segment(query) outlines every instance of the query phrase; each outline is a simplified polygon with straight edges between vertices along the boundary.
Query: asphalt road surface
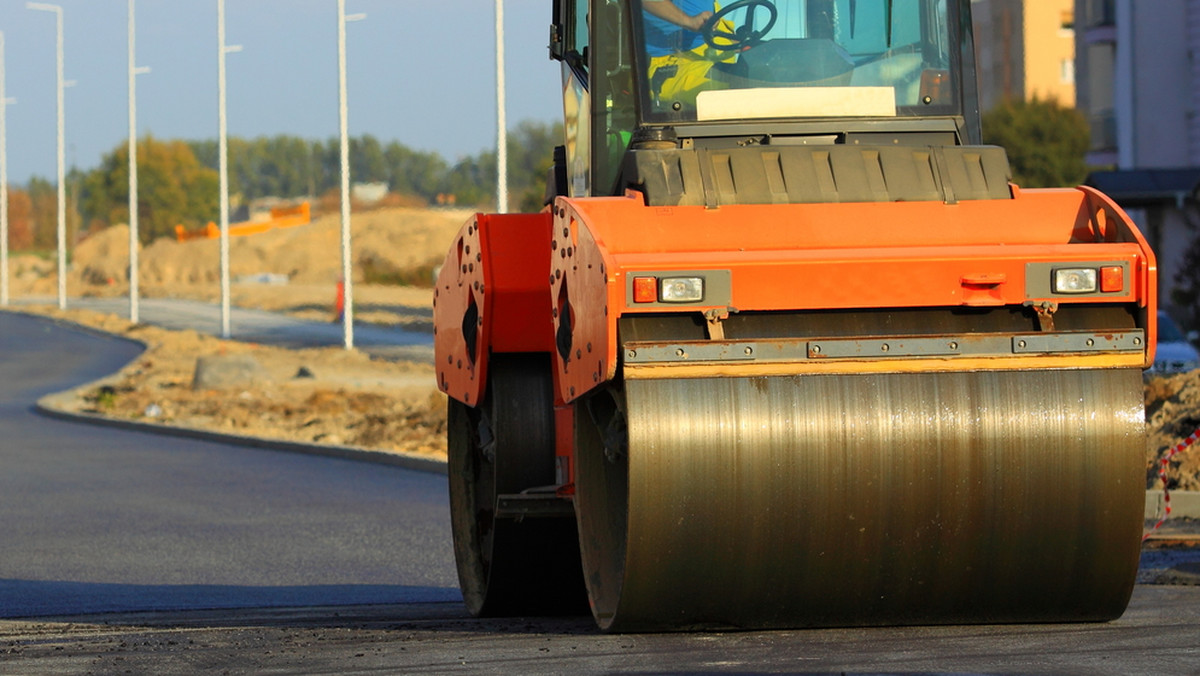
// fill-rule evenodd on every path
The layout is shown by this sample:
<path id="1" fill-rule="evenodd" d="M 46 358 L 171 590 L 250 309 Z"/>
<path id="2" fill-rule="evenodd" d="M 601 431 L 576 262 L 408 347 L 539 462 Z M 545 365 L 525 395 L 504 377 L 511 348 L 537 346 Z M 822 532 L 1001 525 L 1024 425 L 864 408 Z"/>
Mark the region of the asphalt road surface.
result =
<path id="1" fill-rule="evenodd" d="M 388 467 L 84 426 L 40 417 L 30 411 L 36 397 L 109 373 L 137 354 L 136 345 L 39 320 L 0 312 L 0 618 L 0 650 L 0 673 L 512 673 L 516 674 L 871 673 L 1200 674 L 1200 586 L 1139 585 L 1125 617 L 1105 624 L 896 628 L 610 636 L 597 634 L 589 618 L 476 620 L 465 616 L 453 578 L 444 478 Z"/>
<path id="2" fill-rule="evenodd" d="M 304 320 L 273 312 L 235 307 L 230 308 L 231 333 L 234 340 L 292 347 L 343 346 L 344 328 L 341 323 Z M 189 329 L 216 336 L 221 334 L 220 304 L 181 299 L 148 298 L 139 300 L 139 322 L 176 330 Z M 433 358 L 432 333 L 409 331 L 392 327 L 354 323 L 354 345 L 358 350 L 384 358 L 431 362 Z M 85 297 L 68 299 L 68 308 L 92 310 L 126 318 L 130 316 L 128 298 L 105 298 Z M 25 303 L 55 304 L 54 298 L 25 298 L 16 302 Z"/>
<path id="3" fill-rule="evenodd" d="M 31 409 L 36 398 L 115 371 L 139 352 L 137 345 L 23 316 L 0 312 L 0 522 L 4 527 L 0 552 L 0 617 L 127 610 L 451 601 L 459 599 L 453 565 L 444 477 L 360 462 L 299 455 L 62 422 L 37 415 Z"/>

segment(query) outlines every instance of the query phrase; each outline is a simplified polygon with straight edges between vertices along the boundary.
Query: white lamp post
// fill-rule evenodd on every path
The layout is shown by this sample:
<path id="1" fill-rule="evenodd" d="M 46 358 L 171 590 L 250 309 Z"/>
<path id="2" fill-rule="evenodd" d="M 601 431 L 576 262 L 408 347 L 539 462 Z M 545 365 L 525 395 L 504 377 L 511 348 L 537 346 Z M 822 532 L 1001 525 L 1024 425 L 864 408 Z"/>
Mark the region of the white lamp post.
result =
<path id="1" fill-rule="evenodd" d="M 61 310 L 66 308 L 66 206 L 65 183 L 65 142 L 64 119 L 64 59 L 63 14 L 61 6 L 37 2 L 26 2 L 27 9 L 53 12 L 56 17 L 56 52 L 57 98 L 57 228 L 58 306 Z"/>
<path id="2" fill-rule="evenodd" d="M 346 37 L 345 24 L 349 21 L 363 20 L 366 14 L 345 15 L 345 0 L 337 0 L 338 24 L 339 111 L 340 131 L 341 213 L 341 223 L 343 323 L 344 343 L 345 349 L 352 349 L 354 345 L 353 324 L 353 300 L 351 227 L 349 153 L 348 128 L 348 106 L 346 64 Z"/>
<path id="3" fill-rule="evenodd" d="M 502 214 L 508 212 L 507 168 L 507 139 L 505 103 L 505 66 L 503 0 L 495 0 L 495 9 L 497 106 L 497 211 Z"/>
<path id="4" fill-rule="evenodd" d="M 5 59 L 4 36 L 0 31 L 0 305 L 7 306 L 9 302 L 9 270 L 8 265 L 9 251 L 8 242 L 9 238 L 8 229 L 8 192 L 6 135 L 6 113 L 7 105 L 16 101 L 5 97 Z"/>
<path id="5" fill-rule="evenodd" d="M 226 54 L 241 51 L 241 46 L 226 45 L 225 30 L 225 0 L 217 0 L 218 12 L 218 58 L 219 128 L 220 242 L 221 310 L 222 338 L 231 338 L 230 297 L 229 230 L 228 163 L 227 138 L 226 97 Z"/>
<path id="6" fill-rule="evenodd" d="M 139 233 L 137 151 L 136 93 L 136 75 L 149 72 L 149 68 L 140 68 L 136 67 L 135 32 L 135 0 L 128 0 L 128 85 L 129 141 L 128 145 L 129 163 L 129 256 L 130 263 L 129 282 L 130 321 L 135 324 L 139 323 L 139 256 L 138 245 Z"/>

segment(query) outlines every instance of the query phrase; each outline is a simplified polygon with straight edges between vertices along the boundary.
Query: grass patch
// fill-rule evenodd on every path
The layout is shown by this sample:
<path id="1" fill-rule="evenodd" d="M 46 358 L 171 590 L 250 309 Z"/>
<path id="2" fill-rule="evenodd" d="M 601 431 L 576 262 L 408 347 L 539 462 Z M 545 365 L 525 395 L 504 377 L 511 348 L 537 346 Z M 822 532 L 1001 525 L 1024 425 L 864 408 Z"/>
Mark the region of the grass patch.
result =
<path id="1" fill-rule="evenodd" d="M 432 288 L 434 284 L 434 273 L 440 261 L 432 261 L 416 266 L 399 269 L 389 266 L 384 266 L 373 260 L 360 261 L 359 266 L 363 274 L 363 282 L 370 284 L 401 286 L 420 288 Z"/>
<path id="2" fill-rule="evenodd" d="M 105 385 L 96 389 L 92 396 L 92 398 L 97 408 L 110 410 L 114 408 L 116 403 L 116 391 L 114 387 L 109 385 Z"/>

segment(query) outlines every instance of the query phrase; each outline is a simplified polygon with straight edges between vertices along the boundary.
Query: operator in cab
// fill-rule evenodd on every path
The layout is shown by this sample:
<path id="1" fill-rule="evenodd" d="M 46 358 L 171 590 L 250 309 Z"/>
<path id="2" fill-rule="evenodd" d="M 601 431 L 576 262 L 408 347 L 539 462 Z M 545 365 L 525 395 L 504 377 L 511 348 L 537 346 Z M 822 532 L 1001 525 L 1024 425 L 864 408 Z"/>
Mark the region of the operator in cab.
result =
<path id="1" fill-rule="evenodd" d="M 646 76 L 647 114 L 666 120 L 722 119 L 756 117 L 894 117 L 902 115 L 928 115 L 937 108 L 953 113 L 950 79 L 952 45 L 948 41 L 953 20 L 946 0 L 659 0 L 642 0 L 640 13 L 643 61 Z"/>
<path id="2" fill-rule="evenodd" d="M 702 32 L 703 25 L 711 19 L 718 8 L 712 0 L 642 0 L 646 52 L 649 57 L 648 73 L 652 90 L 662 102 L 670 101 L 682 105 L 694 106 L 697 91 L 713 87 L 708 73 L 715 63 L 722 60 L 732 60 L 734 55 L 720 52 L 706 45 Z"/>

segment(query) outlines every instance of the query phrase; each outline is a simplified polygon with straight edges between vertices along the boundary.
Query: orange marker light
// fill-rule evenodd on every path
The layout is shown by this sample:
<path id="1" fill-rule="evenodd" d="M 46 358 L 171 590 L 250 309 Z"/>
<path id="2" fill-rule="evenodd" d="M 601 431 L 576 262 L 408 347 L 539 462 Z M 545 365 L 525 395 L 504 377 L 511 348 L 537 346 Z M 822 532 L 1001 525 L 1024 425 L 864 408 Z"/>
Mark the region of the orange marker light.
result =
<path id="1" fill-rule="evenodd" d="M 654 277 L 635 277 L 633 280 L 633 299 L 635 303 L 652 303 L 658 301 L 658 290 L 657 279 Z"/>
<path id="2" fill-rule="evenodd" d="M 1105 293 L 1120 292 L 1124 290 L 1123 266 L 1105 266 L 1101 268 L 1100 291 Z"/>

